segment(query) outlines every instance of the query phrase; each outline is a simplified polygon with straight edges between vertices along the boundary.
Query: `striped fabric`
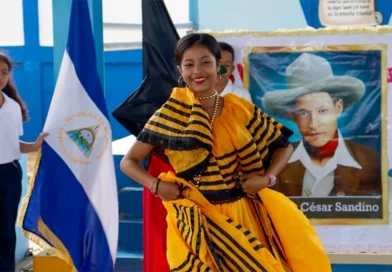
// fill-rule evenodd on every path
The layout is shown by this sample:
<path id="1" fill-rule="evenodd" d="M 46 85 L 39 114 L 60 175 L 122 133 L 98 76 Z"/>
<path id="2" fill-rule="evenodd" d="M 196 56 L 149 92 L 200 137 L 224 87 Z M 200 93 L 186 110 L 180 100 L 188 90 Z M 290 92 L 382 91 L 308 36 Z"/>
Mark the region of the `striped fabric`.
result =
<path id="1" fill-rule="evenodd" d="M 233 173 L 240 170 L 245 174 L 262 174 L 269 164 L 274 147 L 287 146 L 291 131 L 282 129 L 282 125 L 278 123 L 248 101 L 232 95 L 225 96 L 224 103 L 234 107 L 239 106 L 238 111 L 239 126 L 246 127 L 246 133 L 237 139 L 234 145 L 227 145 L 211 153 L 214 145 L 213 139 L 221 137 L 212 133 L 207 113 L 202 109 L 198 100 L 194 98 L 193 94 L 189 89 L 175 88 L 169 100 L 153 115 L 139 135 L 138 140 L 151 144 L 164 150 L 168 160 L 176 171 L 177 175 L 189 180 L 201 172 L 202 176 L 200 190 L 218 190 L 236 187 L 236 181 L 233 177 Z M 219 134 L 219 130 L 215 132 Z"/>
<path id="2" fill-rule="evenodd" d="M 175 88 L 170 98 L 150 119 L 138 137 L 138 140 L 149 143 L 159 148 L 163 148 L 166 155 L 178 174 L 185 178 L 189 178 L 197 174 L 197 172 L 206 167 L 212 148 L 213 139 L 212 138 L 208 115 L 202 108 L 200 103 L 193 96 L 192 92 L 186 89 Z"/>
<path id="3" fill-rule="evenodd" d="M 233 209 L 231 216 L 220 213 L 216 206 L 208 202 L 200 191 L 192 185 L 188 185 L 188 189 L 184 194 L 185 198 L 163 203 L 168 213 L 167 218 L 168 227 L 167 234 L 167 258 L 172 271 L 257 271 L 280 272 L 298 272 L 307 271 L 330 272 L 331 268 L 328 257 L 316 232 L 309 221 L 297 207 L 285 196 L 273 190 L 267 189 L 262 190 L 258 196 L 258 201 L 244 198 L 234 203 L 245 202 L 249 207 L 248 213 L 255 216 L 252 231 L 230 217 L 241 211 Z M 187 185 L 186 181 L 169 172 L 161 174 L 160 178 L 168 182 L 175 182 L 181 185 Z"/>
<path id="4" fill-rule="evenodd" d="M 168 256 L 171 267 L 171 271 L 292 271 L 290 270 L 284 270 L 283 266 L 274 257 L 251 232 L 231 219 L 226 217 L 211 210 L 204 215 L 198 205 L 186 199 L 181 199 L 172 204 L 165 203 L 169 216 L 168 223 L 169 229 L 172 225 L 178 231 L 174 238 L 169 230 Z M 281 255 L 276 258 L 280 259 Z"/>
<path id="5" fill-rule="evenodd" d="M 306 232 L 300 237 L 307 252 L 316 252 L 315 262 L 302 259 L 298 261 L 285 253 L 291 247 L 280 239 L 281 233 L 286 234 L 286 229 L 278 232 L 285 223 L 281 221 L 274 222 L 270 217 L 271 211 L 267 211 L 261 197 L 257 196 L 253 199 L 246 198 L 239 185 L 241 173 L 259 175 L 269 166 L 271 157 L 277 148 L 288 146 L 288 137 L 291 132 L 244 99 L 229 94 L 223 97 L 223 108 L 221 113 L 215 120 L 213 129 L 209 126 L 208 116 L 190 90 L 177 88 L 173 92 L 169 100 L 151 118 L 137 139 L 163 150 L 162 154 L 174 168 L 175 172 L 162 173 L 159 177 L 166 182 L 175 182 L 185 189 L 183 193 L 184 198 L 163 203 L 167 211 L 167 258 L 172 271 L 278 271 L 282 272 L 295 271 L 330 271 L 325 264 L 325 255 L 314 231 L 305 217 L 290 200 L 280 194 L 273 197 L 283 198 L 281 207 L 277 206 L 277 211 L 283 210 L 293 215 L 294 222 Z M 194 176 L 200 173 L 201 177 L 198 187 Z M 291 265 L 297 264 L 303 270 L 292 270 Z M 282 212 L 279 217 L 283 220 L 286 215 Z"/>

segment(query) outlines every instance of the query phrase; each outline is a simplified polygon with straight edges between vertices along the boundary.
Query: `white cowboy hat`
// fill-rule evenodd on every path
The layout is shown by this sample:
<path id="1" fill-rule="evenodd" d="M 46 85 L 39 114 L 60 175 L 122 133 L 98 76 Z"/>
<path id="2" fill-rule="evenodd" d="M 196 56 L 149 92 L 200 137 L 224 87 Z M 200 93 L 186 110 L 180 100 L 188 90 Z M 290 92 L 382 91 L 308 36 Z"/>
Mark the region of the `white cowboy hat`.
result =
<path id="1" fill-rule="evenodd" d="M 343 100 L 344 109 L 349 108 L 362 98 L 365 92 L 365 84 L 360 80 L 351 76 L 334 76 L 329 62 L 325 59 L 316 55 L 307 53 L 303 53 L 293 62 L 287 67 L 286 71 L 287 89 L 283 90 L 269 91 L 262 99 L 262 104 L 265 110 L 269 112 L 272 116 L 290 119 L 289 108 L 298 98 L 304 95 L 317 92 L 328 92 L 331 96 L 339 98 Z"/>

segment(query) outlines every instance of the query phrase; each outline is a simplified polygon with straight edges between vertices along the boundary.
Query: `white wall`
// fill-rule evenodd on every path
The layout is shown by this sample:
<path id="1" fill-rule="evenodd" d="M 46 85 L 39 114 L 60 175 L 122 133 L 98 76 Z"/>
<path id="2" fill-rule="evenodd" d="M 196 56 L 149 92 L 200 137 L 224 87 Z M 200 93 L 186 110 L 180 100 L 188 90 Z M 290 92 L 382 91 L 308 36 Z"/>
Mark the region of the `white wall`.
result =
<path id="1" fill-rule="evenodd" d="M 22 0 L 0 0 L 0 12 L 1 10 L 0 19 L 0 46 L 19 46 L 24 45 L 24 36 L 23 13 L 23 9 Z"/>
<path id="2" fill-rule="evenodd" d="M 131 24 L 142 24 L 142 19 L 141 0 L 102 0 L 103 14 L 103 22 L 106 23 Z M 39 0 L 39 2 L 40 42 L 41 46 L 53 46 L 53 28 L 52 5 L 52 0 Z M 141 28 L 133 27 L 104 27 L 104 44 L 122 43 L 141 42 L 142 38 L 142 33 Z M 189 0 L 165 0 L 165 4 L 174 23 L 189 23 Z M 187 29 L 178 29 L 180 35 L 185 33 Z M 15 0 L 0 0 L 0 1 L 17 1 Z"/>
<path id="3" fill-rule="evenodd" d="M 302 28 L 307 26 L 305 17 L 303 13 L 299 0 L 199 0 L 199 30 L 210 29 L 218 31 L 234 29 L 243 29 L 255 31 L 270 31 L 282 28 Z"/>

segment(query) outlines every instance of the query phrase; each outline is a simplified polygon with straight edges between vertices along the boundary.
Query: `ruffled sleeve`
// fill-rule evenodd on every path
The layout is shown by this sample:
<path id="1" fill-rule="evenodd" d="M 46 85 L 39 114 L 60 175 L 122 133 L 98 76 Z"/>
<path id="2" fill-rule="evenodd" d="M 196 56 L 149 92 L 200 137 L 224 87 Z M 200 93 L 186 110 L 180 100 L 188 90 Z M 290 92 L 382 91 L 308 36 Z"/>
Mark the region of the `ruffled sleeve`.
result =
<path id="1" fill-rule="evenodd" d="M 201 170 L 206 168 L 212 148 L 213 141 L 208 116 L 203 110 L 199 102 L 194 97 L 190 90 L 187 89 L 175 88 L 169 100 L 159 109 L 154 113 L 136 139 L 154 146 L 154 154 L 165 161 L 170 163 L 174 168 L 178 176 L 189 179 L 200 173 Z"/>
<path id="2" fill-rule="evenodd" d="M 227 107 L 232 107 L 235 112 L 236 117 L 241 120 L 250 134 L 257 149 L 262 157 L 264 169 L 268 168 L 273 155 L 277 149 L 287 147 L 290 143 L 289 138 L 293 133 L 292 131 L 265 113 L 259 108 L 245 99 L 232 95 L 228 95 L 224 98 L 228 103 Z"/>

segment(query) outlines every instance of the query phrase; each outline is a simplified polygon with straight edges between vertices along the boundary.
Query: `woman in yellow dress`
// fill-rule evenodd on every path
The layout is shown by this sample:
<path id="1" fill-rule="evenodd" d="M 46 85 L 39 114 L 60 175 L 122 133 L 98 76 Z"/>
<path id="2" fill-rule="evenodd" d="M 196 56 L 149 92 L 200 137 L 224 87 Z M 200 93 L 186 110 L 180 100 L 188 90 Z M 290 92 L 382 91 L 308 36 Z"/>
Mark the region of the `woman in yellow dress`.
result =
<path id="1" fill-rule="evenodd" d="M 150 189 L 154 194 L 162 199 L 167 212 L 167 258 L 172 271 L 289 271 L 319 272 L 331 271 L 329 260 L 313 227 L 296 205 L 283 195 L 268 188 L 274 185 L 275 177 L 285 166 L 293 151 L 292 147 L 288 140 L 291 132 L 245 99 L 230 94 L 220 98 L 215 87 L 220 66 L 220 47 L 215 38 L 207 34 L 192 33 L 178 40 L 176 48 L 176 63 L 186 88 L 174 88 L 170 98 L 150 119 L 138 136 L 137 141 L 130 149 L 121 162 L 121 170 L 130 177 Z M 140 166 L 140 162 L 152 151 L 172 165 L 175 172 L 162 173 L 158 179 L 151 176 Z"/>

